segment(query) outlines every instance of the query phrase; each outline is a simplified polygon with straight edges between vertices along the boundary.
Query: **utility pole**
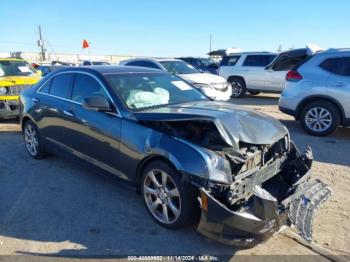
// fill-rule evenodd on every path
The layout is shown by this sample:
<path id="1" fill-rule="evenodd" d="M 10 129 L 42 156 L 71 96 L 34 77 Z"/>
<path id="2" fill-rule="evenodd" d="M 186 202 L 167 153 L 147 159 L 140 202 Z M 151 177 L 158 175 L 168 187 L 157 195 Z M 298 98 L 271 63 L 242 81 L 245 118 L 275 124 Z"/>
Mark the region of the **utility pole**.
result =
<path id="1" fill-rule="evenodd" d="M 212 34 L 210 34 L 210 53 L 212 50 Z"/>
<path id="2" fill-rule="evenodd" d="M 46 49 L 45 51 L 45 44 L 42 38 L 42 34 L 41 27 L 39 24 L 39 35 L 38 46 L 40 47 L 41 53 L 41 61 L 45 61 L 46 60 L 45 53 Z"/>

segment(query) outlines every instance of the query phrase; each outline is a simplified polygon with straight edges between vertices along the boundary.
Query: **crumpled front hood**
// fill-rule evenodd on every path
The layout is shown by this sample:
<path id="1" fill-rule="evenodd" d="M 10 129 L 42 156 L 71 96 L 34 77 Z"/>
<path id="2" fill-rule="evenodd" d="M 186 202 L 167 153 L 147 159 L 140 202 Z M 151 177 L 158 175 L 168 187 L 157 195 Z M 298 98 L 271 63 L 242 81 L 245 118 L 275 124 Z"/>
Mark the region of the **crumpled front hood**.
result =
<path id="1" fill-rule="evenodd" d="M 197 120 L 209 120 L 214 122 L 225 142 L 235 148 L 239 150 L 239 141 L 252 144 L 272 144 L 283 137 L 288 133 L 287 129 L 277 120 L 264 114 L 229 103 L 216 101 L 200 101 L 183 104 L 157 108 L 135 113 L 137 119 L 145 121 L 174 121 Z"/>

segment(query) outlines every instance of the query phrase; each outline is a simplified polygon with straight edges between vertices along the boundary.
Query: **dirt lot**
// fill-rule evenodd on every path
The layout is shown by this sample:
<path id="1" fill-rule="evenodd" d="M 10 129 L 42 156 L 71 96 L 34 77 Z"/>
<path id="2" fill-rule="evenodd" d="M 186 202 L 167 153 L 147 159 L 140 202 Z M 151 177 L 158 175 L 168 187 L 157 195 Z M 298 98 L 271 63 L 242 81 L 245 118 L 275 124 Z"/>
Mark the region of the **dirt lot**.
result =
<path id="1" fill-rule="evenodd" d="M 30 158 L 25 151 L 18 125 L 12 121 L 0 122 L 0 255 L 17 254 L 38 254 L 75 256 L 86 255 L 90 256 L 115 255 L 184 255 L 204 254 L 232 256 L 236 254 L 293 255 L 315 255 L 314 252 L 281 234 L 275 236 L 267 242 L 254 248 L 243 250 L 218 244 L 208 240 L 197 233 L 194 228 L 177 231 L 170 231 L 160 227 L 148 215 L 140 197 L 132 191 L 121 186 L 110 179 L 96 174 L 65 159 L 53 157 L 40 161 L 36 161 Z M 302 149 L 307 143 L 313 148 L 315 159 L 312 176 L 320 178 L 332 187 L 333 195 L 318 212 L 314 222 L 314 236 L 315 242 L 337 254 L 350 254 L 350 157 L 350 129 L 341 128 L 332 136 L 319 138 L 306 135 L 292 118 L 279 112 L 277 106 L 277 95 L 260 95 L 231 101 L 266 113 L 279 119 L 289 128 L 292 138 Z M 316 261 L 326 260 L 319 256 Z"/>

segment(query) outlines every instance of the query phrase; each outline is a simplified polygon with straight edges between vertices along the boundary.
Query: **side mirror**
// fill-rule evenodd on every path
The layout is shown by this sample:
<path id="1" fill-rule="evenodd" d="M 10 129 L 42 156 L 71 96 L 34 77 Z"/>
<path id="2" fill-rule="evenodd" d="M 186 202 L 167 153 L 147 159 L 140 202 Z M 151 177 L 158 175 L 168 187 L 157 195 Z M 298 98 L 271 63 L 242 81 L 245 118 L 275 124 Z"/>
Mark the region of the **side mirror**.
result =
<path id="1" fill-rule="evenodd" d="M 92 96 L 84 99 L 83 104 L 82 103 L 83 108 L 90 110 L 101 111 L 110 111 L 113 109 L 107 99 L 101 96 Z"/>

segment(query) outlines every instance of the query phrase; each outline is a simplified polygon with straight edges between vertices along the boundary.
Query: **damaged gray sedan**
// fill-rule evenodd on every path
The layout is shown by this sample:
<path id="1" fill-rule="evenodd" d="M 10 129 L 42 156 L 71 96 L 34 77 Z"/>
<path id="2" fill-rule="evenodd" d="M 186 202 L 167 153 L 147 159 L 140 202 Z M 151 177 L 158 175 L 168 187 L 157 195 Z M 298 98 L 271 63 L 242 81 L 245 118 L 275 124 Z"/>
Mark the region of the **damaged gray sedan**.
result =
<path id="1" fill-rule="evenodd" d="M 293 225 L 305 239 L 312 240 L 312 218 L 316 209 L 330 194 L 330 189 L 319 180 L 310 180 L 312 160 L 312 153 L 309 147 L 301 154 L 290 139 L 287 129 L 278 121 L 263 114 L 228 103 L 212 101 L 180 78 L 161 71 L 146 68 L 101 66 L 103 67 L 67 68 L 49 74 L 36 85 L 22 92 L 20 98 L 21 121 L 25 144 L 29 155 L 37 159 L 43 158 L 47 152 L 69 154 L 75 159 L 84 161 L 103 172 L 115 175 L 137 189 L 141 194 L 151 216 L 162 226 L 172 229 L 180 228 L 199 218 L 198 231 L 208 237 L 226 244 L 250 246 L 260 243 L 275 233 L 284 225 Z"/>

